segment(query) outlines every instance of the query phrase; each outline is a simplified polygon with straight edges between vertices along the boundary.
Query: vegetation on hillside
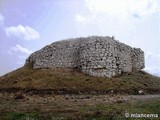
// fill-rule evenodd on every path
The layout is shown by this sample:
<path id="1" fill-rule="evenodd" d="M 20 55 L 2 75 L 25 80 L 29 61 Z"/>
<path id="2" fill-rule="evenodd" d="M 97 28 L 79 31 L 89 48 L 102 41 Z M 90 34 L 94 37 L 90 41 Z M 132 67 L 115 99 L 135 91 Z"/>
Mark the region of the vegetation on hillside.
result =
<path id="1" fill-rule="evenodd" d="M 141 101 L 130 103 L 125 103 L 127 102 L 121 103 L 108 104 L 104 103 L 98 103 L 94 105 L 86 105 L 74 106 L 70 107 L 70 105 L 66 106 L 61 105 L 61 107 L 53 106 L 52 107 L 53 111 L 47 112 L 41 112 L 40 109 L 42 106 L 41 106 L 37 104 L 37 108 L 36 106 L 29 106 L 25 109 L 28 109 L 28 107 L 30 111 L 23 111 L 20 109 L 13 111 L 5 111 L 0 113 L 0 119 L 5 120 L 75 120 L 79 119 L 94 120 L 92 119 L 101 120 L 136 120 L 134 119 L 141 120 L 157 120 L 160 118 L 134 118 L 128 117 L 130 118 L 125 117 L 125 113 L 134 114 L 138 113 L 139 114 L 156 114 L 160 115 L 160 100 L 150 100 L 148 101 Z M 6 107 L 13 107 L 18 106 L 18 102 L 14 102 L 9 104 L 6 103 Z M 2 102 L 1 101 L 0 106 L 3 106 Z M 42 108 L 45 108 L 46 110 L 48 109 L 44 107 Z M 13 103 L 16 103 L 15 106 Z"/>
<path id="2" fill-rule="evenodd" d="M 43 120 L 72 119 L 82 119 L 93 120 L 91 119 L 104 120 L 108 119 L 117 120 L 129 120 L 133 118 L 125 118 L 125 112 L 132 113 L 141 113 L 156 114 L 160 114 L 160 100 L 156 98 L 150 98 L 150 94 L 160 94 L 160 78 L 151 75 L 143 71 L 134 72 L 130 73 L 125 73 L 119 76 L 112 78 L 93 77 L 85 74 L 75 69 L 62 68 L 48 69 L 32 69 L 31 65 L 27 65 L 23 67 L 16 70 L 5 75 L 0 77 L 0 119 L 5 120 L 21 120 L 26 119 Z M 132 98 L 126 102 L 125 97 L 129 94 L 135 95 L 141 93 L 138 91 L 143 91 L 142 94 L 147 94 L 150 100 L 140 100 L 132 101 Z M 145 118 L 139 118 L 139 120 L 143 120 Z"/>
<path id="3" fill-rule="evenodd" d="M 59 91 L 77 93 L 81 92 L 82 93 L 88 92 L 92 93 L 96 92 L 107 93 L 111 91 L 115 91 L 113 92 L 118 93 L 139 94 L 138 93 L 139 90 L 143 90 L 145 94 L 146 93 L 159 93 L 160 91 L 160 78 L 158 77 L 153 76 L 143 71 L 136 72 L 130 73 L 125 73 L 119 76 L 114 78 L 110 78 L 94 77 L 84 74 L 77 70 L 60 68 L 50 69 L 32 69 L 30 65 L 29 65 L 18 69 L 5 75 L 1 77 L 0 78 L 0 90 L 5 89 L 25 89 L 44 90 L 48 90 Z"/>

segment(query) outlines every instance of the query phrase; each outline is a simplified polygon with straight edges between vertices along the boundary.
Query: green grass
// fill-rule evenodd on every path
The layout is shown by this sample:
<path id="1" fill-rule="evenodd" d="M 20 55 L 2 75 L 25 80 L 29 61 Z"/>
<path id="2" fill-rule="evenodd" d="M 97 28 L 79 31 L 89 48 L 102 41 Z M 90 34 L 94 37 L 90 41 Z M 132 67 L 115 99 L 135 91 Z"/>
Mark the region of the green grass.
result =
<path id="1" fill-rule="evenodd" d="M 38 114 L 33 112 L 34 113 L 23 113 L 9 112 L 5 112 L 4 114 L 3 112 L 1 119 L 6 120 L 33 120 L 38 119 Z"/>
<path id="2" fill-rule="evenodd" d="M 110 115 L 108 114 L 113 115 L 111 114 L 116 115 L 121 115 L 123 116 L 125 112 L 131 113 L 135 114 L 133 113 L 139 113 L 139 114 L 141 113 L 152 114 L 150 113 L 155 114 L 159 114 L 160 116 L 160 100 L 152 100 L 148 101 L 142 101 L 136 102 L 130 103 L 132 102 L 123 103 L 119 103 L 107 104 L 101 103 L 97 104 L 94 106 L 85 106 L 81 107 L 80 111 L 86 113 L 89 111 L 94 111 L 92 112 L 98 111 L 100 115 L 106 115 L 104 114 Z"/>
<path id="3" fill-rule="evenodd" d="M 92 106 L 87 105 L 85 106 L 79 106 L 77 109 L 79 110 L 75 113 L 70 113 L 64 112 L 62 113 L 64 114 L 55 112 L 49 113 L 34 112 L 36 111 L 32 112 L 5 112 L 0 114 L 1 117 L 0 118 L 4 120 L 27 120 L 25 119 L 34 120 L 59 120 L 63 118 L 64 119 L 75 119 L 80 118 L 78 119 L 95 120 L 133 120 L 136 118 L 126 118 L 124 114 L 127 112 L 128 113 L 136 114 L 134 113 L 143 114 L 156 114 L 160 115 L 160 100 L 152 100 L 144 102 L 139 102 L 129 103 L 131 102 L 126 103 L 122 103 L 106 104 L 97 103 L 96 105 Z M 152 120 L 158 120 L 158 118 L 138 118 L 135 120 Z"/>

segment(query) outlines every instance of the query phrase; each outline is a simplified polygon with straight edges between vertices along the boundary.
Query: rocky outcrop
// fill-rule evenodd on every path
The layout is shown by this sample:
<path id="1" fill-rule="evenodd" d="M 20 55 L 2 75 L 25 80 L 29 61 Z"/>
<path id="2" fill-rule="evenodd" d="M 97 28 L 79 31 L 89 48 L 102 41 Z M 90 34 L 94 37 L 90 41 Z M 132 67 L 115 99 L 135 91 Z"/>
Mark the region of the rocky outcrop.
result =
<path id="1" fill-rule="evenodd" d="M 144 53 L 141 49 L 137 48 L 133 48 L 127 45 L 114 40 L 110 37 L 106 37 L 92 36 L 93 37 L 80 38 L 70 39 L 57 42 L 53 43 L 30 55 L 28 59 L 26 60 L 26 64 L 31 63 L 32 63 L 34 69 L 43 68 L 51 68 L 60 67 L 75 68 L 80 70 L 83 72 L 92 76 L 107 77 L 111 77 L 119 75 L 124 72 L 128 72 L 137 71 L 144 68 Z"/>

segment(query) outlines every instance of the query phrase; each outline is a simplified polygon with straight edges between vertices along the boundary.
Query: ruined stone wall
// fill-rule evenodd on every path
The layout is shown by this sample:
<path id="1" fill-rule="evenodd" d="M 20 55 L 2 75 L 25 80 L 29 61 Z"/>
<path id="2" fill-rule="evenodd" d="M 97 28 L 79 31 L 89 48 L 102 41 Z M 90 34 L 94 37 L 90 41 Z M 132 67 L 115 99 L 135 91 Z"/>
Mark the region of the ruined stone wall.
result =
<path id="1" fill-rule="evenodd" d="M 28 58 L 27 62 L 33 63 L 33 67 L 34 69 L 41 68 L 46 68 L 63 67 L 76 68 L 79 60 L 78 56 L 78 52 L 79 44 L 77 42 L 79 41 L 71 41 L 65 40 L 67 41 L 63 41 L 52 43 L 54 44 L 49 45 L 34 53 Z"/>
<path id="2" fill-rule="evenodd" d="M 107 77 L 111 77 L 119 75 L 124 72 L 130 72 L 139 70 L 143 68 L 144 68 L 144 54 L 142 50 L 137 48 L 133 48 L 129 46 L 112 39 L 111 37 L 105 37 L 91 36 L 93 37 L 81 38 L 80 38 L 65 40 L 53 43 L 54 44 L 49 45 L 34 53 L 27 59 L 26 64 L 28 63 L 32 63 L 34 69 L 41 68 L 48 68 L 61 67 L 76 68 L 89 75 L 94 76 Z"/>

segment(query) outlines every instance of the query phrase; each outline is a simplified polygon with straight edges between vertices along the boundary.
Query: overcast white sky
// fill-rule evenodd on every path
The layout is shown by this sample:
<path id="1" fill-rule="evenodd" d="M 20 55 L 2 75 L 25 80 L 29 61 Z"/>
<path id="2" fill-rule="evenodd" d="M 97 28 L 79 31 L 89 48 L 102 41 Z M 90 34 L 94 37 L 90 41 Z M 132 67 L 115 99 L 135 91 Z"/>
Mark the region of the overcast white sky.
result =
<path id="1" fill-rule="evenodd" d="M 55 41 L 70 38 L 78 37 L 82 36 L 82 37 L 94 35 L 110 36 L 114 35 L 116 39 L 120 41 L 133 47 L 137 47 L 142 49 L 145 53 L 145 62 L 146 68 L 144 69 L 150 73 L 160 75 L 160 10 L 160 0 L 0 0 L 0 67 L 0 75 L 2 75 L 24 65 L 26 58 L 33 52 Z"/>

